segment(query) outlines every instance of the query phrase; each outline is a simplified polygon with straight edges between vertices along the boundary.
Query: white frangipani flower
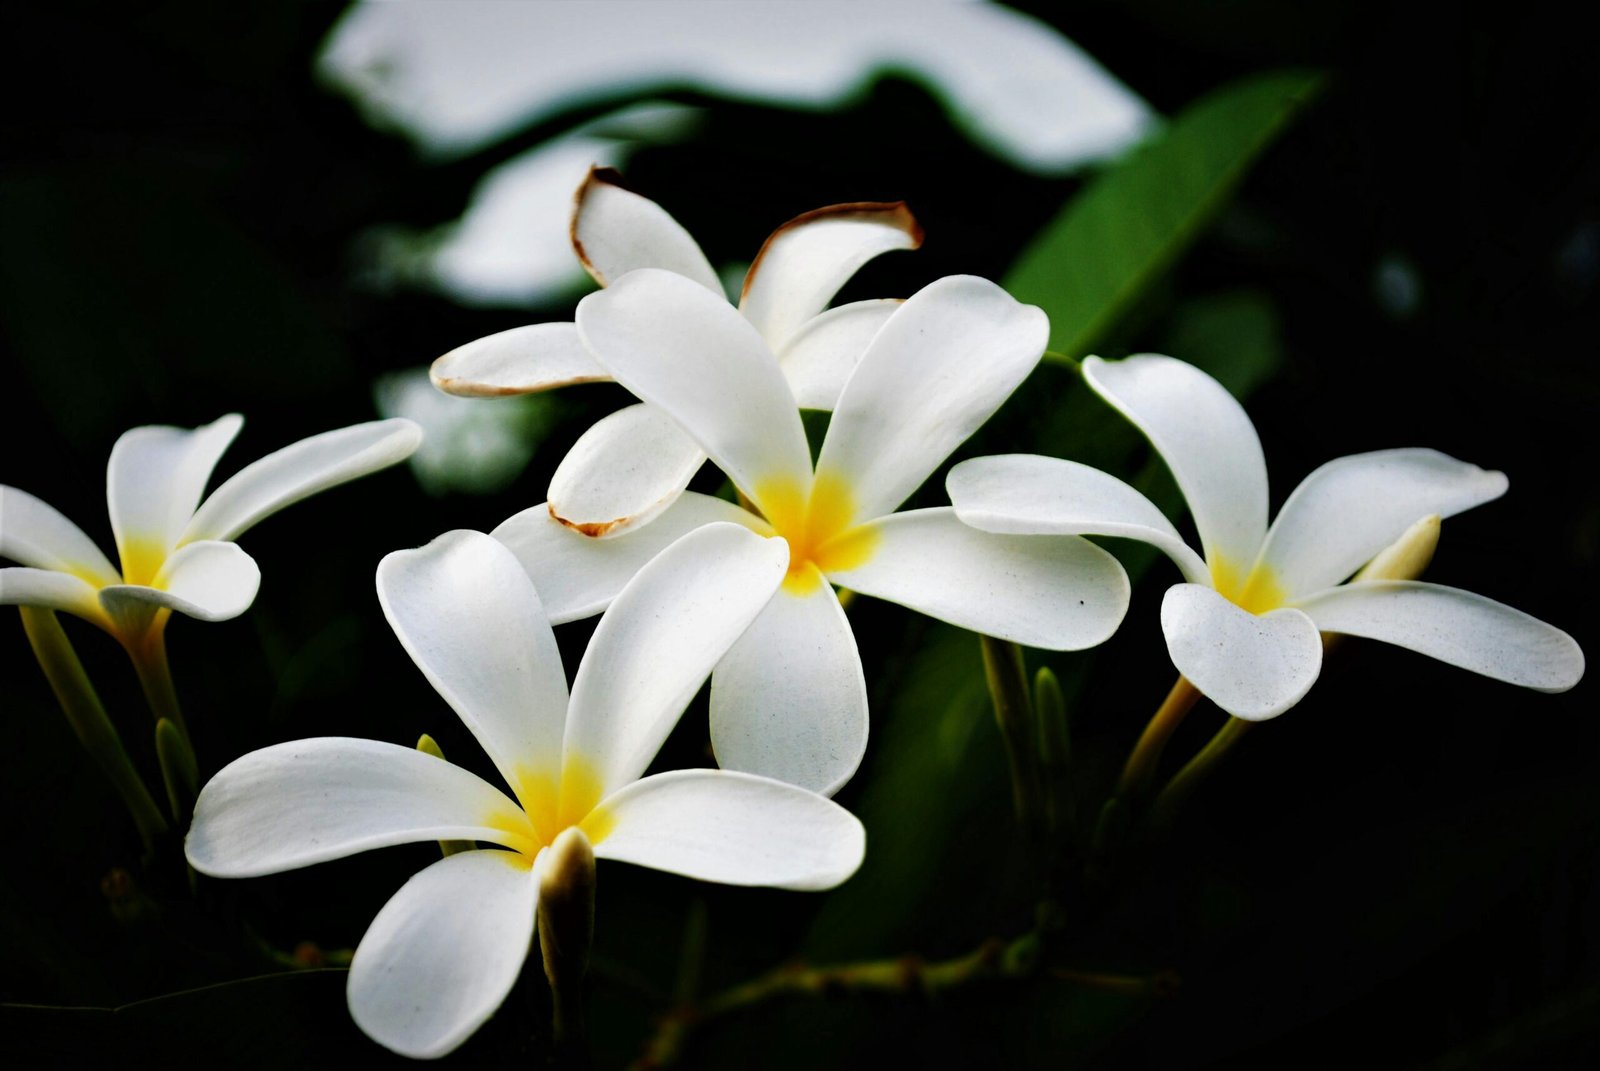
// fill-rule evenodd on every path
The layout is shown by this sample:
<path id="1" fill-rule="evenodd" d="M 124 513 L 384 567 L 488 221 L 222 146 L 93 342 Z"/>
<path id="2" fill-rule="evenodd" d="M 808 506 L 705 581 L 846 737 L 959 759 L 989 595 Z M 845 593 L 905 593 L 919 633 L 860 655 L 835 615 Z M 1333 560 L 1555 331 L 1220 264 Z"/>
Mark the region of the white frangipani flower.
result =
<path id="1" fill-rule="evenodd" d="M 922 231 L 902 202 L 841 204 L 814 210 L 784 224 L 768 238 L 746 274 L 738 308 L 777 357 L 799 406 L 831 410 L 856 360 L 900 302 L 892 299 L 857 301 L 828 310 L 828 301 L 866 262 L 885 252 L 919 247 Z M 555 518 L 591 536 L 614 535 L 671 507 L 707 455 L 661 410 L 643 404 L 626 407 L 600 420 L 579 438 L 551 477 L 548 508 Z M 633 269 L 654 268 L 673 271 L 719 297 L 726 296 L 716 273 L 688 232 L 657 204 L 622 187 L 616 172 L 596 167 L 577 191 L 571 231 L 574 251 L 598 284 L 607 287 Z M 430 370 L 435 385 L 447 393 L 469 396 L 506 396 L 613 378 L 587 350 L 574 323 L 545 323 L 508 330 L 471 342 L 439 358 Z"/>
<path id="2" fill-rule="evenodd" d="M 1049 330 L 1045 315 L 981 278 L 954 276 L 937 281 L 904 302 L 875 335 L 841 393 L 815 469 L 790 383 L 760 333 L 731 307 L 681 275 L 643 268 L 580 302 L 576 319 L 585 344 L 625 387 L 680 425 L 727 475 L 760 515 L 716 499 L 688 492 L 659 518 L 611 540 L 584 539 L 562 528 L 539 506 L 519 514 L 494 531 L 529 569 L 554 621 L 584 617 L 602 608 L 632 572 L 685 529 L 727 519 L 787 540 L 791 564 L 783 588 L 717 667 L 711 691 L 711 738 L 720 764 L 832 793 L 853 774 L 865 750 L 868 726 L 865 682 L 852 630 L 830 582 L 900 604 L 974 631 L 1045 649 L 1078 649 L 1100 643 L 1114 631 L 1127 608 L 1127 576 L 1112 556 L 1080 538 L 993 535 L 962 525 L 949 507 L 893 512 L 1005 400 L 1040 360 Z"/>
<path id="3" fill-rule="evenodd" d="M 0 486 L 0 557 L 23 563 L 21 567 L 0 569 L 0 602 L 67 611 L 101 626 L 134 652 L 160 633 L 172 610 L 207 621 L 227 620 L 246 611 L 260 584 L 257 564 L 233 542 L 244 531 L 281 508 L 323 490 L 399 462 L 415 451 L 422 435 L 414 423 L 401 419 L 371 422 L 317 435 L 268 455 L 233 475 L 201 502 L 213 468 L 242 426 L 243 418 L 232 413 L 196 430 L 150 425 L 129 430 L 114 445 L 107 470 L 107 500 L 121 568 L 116 568 L 80 528 L 39 498 L 10 486 Z"/>
<path id="4" fill-rule="evenodd" d="M 1248 721 L 1272 718 L 1298 703 L 1318 677 L 1323 649 L 1320 633 L 1346 633 L 1392 643 L 1502 681 L 1544 691 L 1562 691 L 1575 685 L 1583 673 L 1584 655 L 1569 634 L 1498 602 L 1458 589 L 1410 580 L 1344 581 L 1424 518 L 1450 516 L 1504 494 L 1507 478 L 1427 449 L 1392 449 L 1341 457 L 1318 468 L 1291 494 L 1269 528 L 1266 468 L 1259 440 L 1242 406 L 1213 378 L 1189 364 L 1158 354 L 1117 360 L 1085 359 L 1084 381 L 1146 434 L 1175 477 L 1198 528 L 1203 556 L 1191 550 L 1153 503 L 1122 481 L 1080 463 L 1028 454 L 974 459 L 953 468 L 946 484 L 959 518 L 978 529 L 998 533 L 1067 533 L 1124 537 L 1152 544 L 1174 560 L 1186 581 L 1167 590 L 1160 617 L 1170 656 L 1179 672 L 1226 712 Z"/>
<path id="5" fill-rule="evenodd" d="M 597 627 L 568 694 L 557 645 L 534 586 L 509 550 L 485 534 L 449 532 L 422 549 L 392 553 L 380 564 L 376 583 L 385 614 L 410 656 L 487 751 L 511 794 L 459 767 L 408 746 L 330 737 L 282 744 L 245 755 L 219 772 L 200 794 L 185 851 L 196 870 L 218 877 L 248 877 L 280 872 L 386 845 L 441 840 L 478 841 L 483 847 L 450 854 L 410 879 L 380 911 L 357 948 L 348 980 L 348 1002 L 357 1025 L 382 1044 L 409 1057 L 435 1057 L 453 1050 L 494 1013 L 514 984 L 530 949 L 545 853 L 560 838 L 584 837 L 597 856 L 727 884 L 825 890 L 848 878 L 863 859 L 865 835 L 860 822 L 829 799 L 776 780 L 704 768 L 641 776 L 714 664 L 762 609 L 785 577 L 787 549 L 734 525 L 710 525 L 673 544 L 632 580 Z"/>

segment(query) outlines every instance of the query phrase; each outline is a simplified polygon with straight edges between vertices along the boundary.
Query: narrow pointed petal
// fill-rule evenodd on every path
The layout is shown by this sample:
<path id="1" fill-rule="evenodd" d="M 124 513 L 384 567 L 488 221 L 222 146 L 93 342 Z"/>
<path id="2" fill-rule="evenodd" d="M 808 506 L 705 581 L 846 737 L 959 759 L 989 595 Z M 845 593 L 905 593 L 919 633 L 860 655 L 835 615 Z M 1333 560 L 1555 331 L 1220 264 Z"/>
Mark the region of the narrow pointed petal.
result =
<path id="1" fill-rule="evenodd" d="M 1150 544 L 1169 556 L 1190 582 L 1210 584 L 1210 574 L 1203 560 L 1185 544 L 1173 525 L 1148 498 L 1116 477 L 1077 462 L 1034 455 L 998 455 L 963 461 L 951 469 L 946 481 L 946 489 L 962 522 L 987 532 L 1020 534 L 1095 535 L 1133 539 Z"/>
<path id="2" fill-rule="evenodd" d="M 618 173 L 606 168 L 593 168 L 577 192 L 571 234 L 574 250 L 584 267 L 600 286 L 612 285 L 625 274 L 638 268 L 658 268 L 689 278 L 725 301 L 720 279 L 691 235 L 658 204 L 622 187 Z"/>
<path id="3" fill-rule="evenodd" d="M 1394 644 L 1497 680 L 1545 692 L 1563 692 L 1577 684 L 1586 668 L 1582 650 L 1569 634 L 1518 610 L 1471 592 L 1422 582 L 1376 581 L 1332 587 L 1297 604 L 1323 631 L 1345 633 Z"/>
<path id="4" fill-rule="evenodd" d="M 828 579 L 858 593 L 886 599 L 966 629 L 1044 650 L 1078 650 L 1104 642 L 1117 628 L 1126 612 L 1131 591 L 1127 576 L 1113 555 L 1077 536 L 994 534 L 966 526 L 949 507 L 899 513 L 864 526 L 872 545 L 871 557 L 853 569 L 832 571 Z"/>
<path id="5" fill-rule="evenodd" d="M 649 521 L 673 504 L 705 460 L 705 455 L 670 416 L 651 406 L 640 404 L 623 408 L 598 421 L 582 434 L 554 472 L 548 491 L 551 516 L 589 537 L 611 537 Z"/>
<path id="6" fill-rule="evenodd" d="M 421 443 L 422 431 L 416 424 L 401 417 L 360 424 L 316 435 L 269 454 L 235 474 L 210 495 L 197 512 L 182 537 L 183 542 L 205 539 L 231 540 L 280 509 L 322 491 L 398 463 L 411 455 Z"/>
<path id="7" fill-rule="evenodd" d="M 363 1031 L 386 1048 L 414 1059 L 438 1058 L 456 1049 L 496 1012 L 516 983 L 531 948 L 537 899 L 537 878 L 525 857 L 499 850 L 462 851 L 441 859 L 411 878 L 375 917 L 352 958 L 346 994 L 352 1018 Z"/>
<path id="8" fill-rule="evenodd" d="M 781 485 L 790 493 L 808 494 L 811 476 L 810 452 L 793 395 L 776 360 L 752 326 L 729 305 L 682 277 L 664 271 L 641 270 L 586 298 L 577 307 L 577 324 L 590 351 L 635 395 L 673 417 L 744 493 L 760 504 L 763 486 Z"/>
<path id="9" fill-rule="evenodd" d="M 231 413 L 210 424 L 192 430 L 166 426 L 137 427 L 123 434 L 113 447 L 107 471 L 107 498 L 111 523 L 127 581 L 146 584 L 165 554 L 178 543 L 198 505 L 211 472 L 242 426 L 243 417 Z"/>
<path id="10" fill-rule="evenodd" d="M 69 612 L 106 627 L 110 621 L 100 607 L 98 588 L 77 576 L 55 570 L 26 567 L 0 568 L 0 605 L 33 606 Z"/>
<path id="11" fill-rule="evenodd" d="M 1221 709 L 1240 719 L 1256 721 L 1275 717 L 1292 707 L 1307 693 L 1319 674 L 1323 647 L 1316 624 L 1299 609 L 1279 609 L 1257 616 L 1234 605 L 1210 587 L 1188 583 L 1170 587 L 1163 600 L 1160 618 L 1169 653 L 1176 668 Z"/>
<path id="12" fill-rule="evenodd" d="M 772 779 L 722 770 L 680 770 L 651 776 L 626 787 L 602 804 L 614 819 L 614 828 L 595 848 L 595 856 L 623 861 L 701 880 L 735 885 L 814 890 L 833 888 L 855 873 L 864 857 L 865 831 L 858 819 L 821 795 Z"/>
<path id="13" fill-rule="evenodd" d="M 848 620 L 832 588 L 817 575 L 813 583 L 799 588 L 783 587 L 715 669 L 710 698 L 710 737 L 720 767 L 775 778 L 828 796 L 838 791 L 854 774 L 864 754 L 868 736 L 868 700 L 859 652 Z"/>
<path id="14" fill-rule="evenodd" d="M 800 326 L 777 353 L 780 365 L 800 408 L 832 410 L 845 384 L 862 355 L 890 316 L 904 303 L 898 299 L 880 299 L 855 302 L 825 311 Z"/>
<path id="15" fill-rule="evenodd" d="M 775 350 L 781 349 L 801 326 L 824 309 L 838 291 L 866 262 L 888 251 L 917 248 L 922 243 L 922 229 L 903 202 L 841 204 L 813 210 L 785 223 L 768 238 L 746 274 L 739 308 Z"/>
<path id="16" fill-rule="evenodd" d="M 558 762 L 567 710 L 567 686 L 556 641 L 533 584 L 510 550 L 487 534 L 461 530 L 443 534 L 421 549 L 389 553 L 377 567 L 377 593 L 385 616 L 412 660 L 477 738 L 510 785 L 520 784 L 519 766 Z"/>
<path id="17" fill-rule="evenodd" d="M 565 740 L 565 763 L 581 758 L 594 771 L 602 797 L 639 778 L 713 667 L 768 603 L 788 568 L 788 546 L 782 539 L 767 539 L 735 524 L 715 524 L 699 528 L 678 540 L 642 568 L 616 598 L 597 627 L 575 677 Z"/>
<path id="18" fill-rule="evenodd" d="M 1017 302 L 992 282 L 969 276 L 951 276 L 934 282 L 906 301 L 877 334 L 840 397 L 816 466 L 819 480 L 831 478 L 852 491 L 857 522 L 888 514 L 924 482 L 949 454 L 985 422 L 1037 364 L 1048 340 L 1048 320 L 1040 309 Z"/>
<path id="19" fill-rule="evenodd" d="M 1083 362 L 1084 381 L 1144 433 L 1171 470 L 1186 499 L 1200 536 L 1203 555 L 1214 571 L 1244 578 L 1254 562 L 1266 530 L 1268 503 L 1267 474 L 1259 439 L 1244 409 L 1215 379 L 1191 365 L 1166 356 L 1147 354 L 1110 362 L 1091 356 Z"/>
<path id="20" fill-rule="evenodd" d="M 693 492 L 685 492 L 647 524 L 631 527 L 614 538 L 595 539 L 555 520 L 545 503 L 515 514 L 493 530 L 492 535 L 512 551 L 536 587 L 551 624 L 563 624 L 602 613 L 633 576 L 662 550 L 692 530 L 714 522 L 736 523 L 749 527 L 762 523 L 736 504 Z"/>
<path id="21" fill-rule="evenodd" d="M 259 587 L 261 571 L 253 559 L 233 543 L 204 541 L 186 545 L 170 556 L 150 585 L 110 585 L 99 591 L 101 605 L 112 618 L 125 625 L 148 618 L 151 607 L 167 608 L 200 620 L 223 621 L 237 617 L 250 607 Z"/>
<path id="22" fill-rule="evenodd" d="M 1312 472 L 1287 499 L 1267 534 L 1259 564 L 1271 570 L 1275 582 L 1288 599 L 1318 591 L 1345 580 L 1421 518 L 1432 515 L 1448 517 L 1501 496 L 1509 485 L 1505 476 L 1427 449 L 1394 449 L 1337 458 Z"/>
<path id="23" fill-rule="evenodd" d="M 575 384 L 609 381 L 611 376 L 595 362 L 583 346 L 573 323 L 544 323 L 510 329 L 469 342 L 436 359 L 430 369 L 430 379 L 438 389 L 448 394 L 471 397 L 497 397 L 538 392 Z"/>
<path id="24" fill-rule="evenodd" d="M 99 548 L 76 524 L 45 502 L 28 493 L 9 486 L 0 485 L 0 556 L 28 566 L 71 573 L 97 584 L 119 583 L 122 577 Z"/>
<path id="25" fill-rule="evenodd" d="M 282 872 L 390 845 L 447 839 L 505 842 L 508 832 L 490 821 L 523 814 L 503 793 L 469 771 L 415 749 L 378 741 L 347 738 L 319 738 L 282 743 L 250 753 L 225 766 L 202 788 L 184 848 L 189 861 L 198 871 L 215 877 L 242 878 Z"/>

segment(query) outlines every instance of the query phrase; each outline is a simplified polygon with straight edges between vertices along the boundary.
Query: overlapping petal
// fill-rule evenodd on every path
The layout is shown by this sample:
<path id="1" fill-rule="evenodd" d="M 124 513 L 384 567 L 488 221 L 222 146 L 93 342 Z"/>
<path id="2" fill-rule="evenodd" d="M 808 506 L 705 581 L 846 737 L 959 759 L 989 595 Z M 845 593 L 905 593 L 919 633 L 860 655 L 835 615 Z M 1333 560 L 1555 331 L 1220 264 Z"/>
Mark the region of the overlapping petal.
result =
<path id="1" fill-rule="evenodd" d="M 107 627 L 111 623 L 101 608 L 98 588 L 77 576 L 55 570 L 26 567 L 0 568 L 0 605 L 32 606 L 69 612 Z"/>
<path id="2" fill-rule="evenodd" d="M 229 620 L 248 610 L 259 588 L 260 572 L 256 562 L 235 544 L 215 541 L 190 543 L 169 556 L 151 584 L 108 585 L 98 594 L 103 608 L 127 635 L 138 634 L 154 609 L 166 608 L 206 622 Z"/>
<path id="3" fill-rule="evenodd" d="M 347 993 L 352 1018 L 367 1034 L 391 1050 L 412 1058 L 434 1058 L 453 1051 L 499 1008 L 519 976 L 531 945 L 538 891 L 535 871 L 520 854 L 484 850 L 459 853 L 440 860 L 411 878 L 380 911 L 362 939 L 351 962 Z"/>
<path id="4" fill-rule="evenodd" d="M 865 852 L 865 832 L 860 822 L 838 805 L 815 793 L 772 779 L 723 770 L 683 770 L 659 774 L 632 783 L 603 803 L 614 820 L 614 828 L 595 848 L 595 856 L 623 861 L 703 880 L 727 884 L 813 890 L 835 887 L 858 869 Z"/>
<path id="5" fill-rule="evenodd" d="M 995 534 L 964 525 L 950 507 L 901 512 L 863 526 L 874 550 L 860 566 L 830 572 L 831 580 L 855 591 L 896 602 L 959 627 L 1033 647 L 1054 650 L 1076 650 L 1102 643 L 1117 629 L 1127 609 L 1131 589 L 1123 568 L 1108 552 L 1077 536 Z"/>
<path id="6" fill-rule="evenodd" d="M 581 435 L 554 472 L 549 487 L 549 513 L 563 523 L 591 537 L 612 537 L 651 520 L 673 503 L 705 460 L 705 455 L 670 416 L 655 407 L 639 404 L 620 409 L 595 423 Z"/>
<path id="7" fill-rule="evenodd" d="M 716 666 L 710 697 L 710 735 L 720 767 L 762 775 L 831 796 L 855 773 L 865 751 L 868 733 L 867 695 L 861 661 L 849 622 L 831 587 L 818 576 L 808 585 L 783 587 Z"/>
<path id="8" fill-rule="evenodd" d="M 1343 585 L 1314 594 L 1297 604 L 1323 631 L 1351 634 L 1394 644 L 1500 681 L 1545 692 L 1562 692 L 1578 684 L 1586 667 L 1582 650 L 1569 634 L 1516 609 L 1471 592 L 1417 581 L 1374 581 Z"/>
<path id="9" fill-rule="evenodd" d="M 41 499 L 13 487 L 0 485 L 0 556 L 30 566 L 72 574 L 100 585 L 121 582 L 120 574 L 91 539 L 73 522 Z"/>
<path id="10" fill-rule="evenodd" d="M 1177 669 L 1211 700 L 1228 713 L 1245 720 L 1263 720 L 1280 714 L 1296 704 L 1309 690 L 1319 674 L 1323 648 L 1320 634 L 1309 616 L 1297 609 L 1279 609 L 1257 616 L 1238 607 L 1207 585 L 1188 583 L 1172 586 L 1164 596 L 1160 618 L 1170 657 Z"/>
<path id="11" fill-rule="evenodd" d="M 177 544 L 200 501 L 206 484 L 218 460 L 242 427 L 243 417 L 231 413 L 210 424 L 192 430 L 167 426 L 143 426 L 126 431 L 113 446 L 107 470 L 107 501 L 112 528 L 122 562 L 123 578 L 130 583 L 148 583 L 167 551 Z"/>
<path id="12" fill-rule="evenodd" d="M 594 167 L 577 193 L 571 232 L 574 251 L 587 271 L 602 286 L 610 286 L 628 272 L 642 268 L 662 269 L 684 276 L 720 297 L 725 297 L 719 277 L 689 233 L 658 204 L 624 188 L 615 170 Z"/>
<path id="13" fill-rule="evenodd" d="M 833 410 L 844 386 L 859 360 L 889 317 L 904 303 L 899 299 L 874 299 L 855 302 L 826 310 L 800 326 L 777 352 L 778 359 L 798 405 L 802 408 Z"/>
<path id="14" fill-rule="evenodd" d="M 457 348 L 433 361 L 429 378 L 438 389 L 452 395 L 471 397 L 497 397 L 538 392 L 575 384 L 608 381 L 611 375 L 597 364 L 582 343 L 573 323 L 558 322 L 523 326 L 480 338 Z"/>

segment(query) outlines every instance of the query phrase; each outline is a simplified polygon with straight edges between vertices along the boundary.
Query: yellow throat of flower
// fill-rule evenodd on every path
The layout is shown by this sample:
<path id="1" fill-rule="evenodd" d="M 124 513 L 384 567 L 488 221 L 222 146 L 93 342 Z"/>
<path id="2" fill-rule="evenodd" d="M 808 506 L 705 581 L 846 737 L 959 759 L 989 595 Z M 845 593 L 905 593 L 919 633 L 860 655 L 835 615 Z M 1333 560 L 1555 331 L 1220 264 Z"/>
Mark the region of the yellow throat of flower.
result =
<path id="1" fill-rule="evenodd" d="M 121 571 L 124 584 L 153 586 L 153 582 L 165 563 L 167 551 L 156 542 L 146 539 L 130 538 L 119 545 Z"/>
<path id="2" fill-rule="evenodd" d="M 1287 599 L 1287 594 L 1270 568 L 1258 564 L 1248 575 L 1241 576 L 1240 570 L 1231 562 L 1220 557 L 1210 566 L 1213 582 L 1217 591 L 1239 607 L 1253 614 L 1260 614 L 1283 606 Z"/>
<path id="3" fill-rule="evenodd" d="M 765 480 L 754 488 L 756 501 L 761 505 L 773 530 L 790 544 L 790 564 L 783 585 L 792 594 L 806 594 L 815 589 L 830 571 L 854 569 L 869 559 L 875 548 L 879 535 L 869 527 L 851 524 L 855 518 L 854 494 L 846 481 L 824 473 L 815 480 L 808 498 L 789 480 Z"/>
<path id="4" fill-rule="evenodd" d="M 558 772 L 552 767 L 517 766 L 512 787 L 522 810 L 486 816 L 486 825 L 508 834 L 506 843 L 532 860 L 542 848 L 550 846 L 563 831 L 570 827 L 580 828 L 591 844 L 599 844 L 614 829 L 614 817 L 608 809 L 600 806 L 603 785 L 592 764 L 579 755 L 570 755 Z"/>

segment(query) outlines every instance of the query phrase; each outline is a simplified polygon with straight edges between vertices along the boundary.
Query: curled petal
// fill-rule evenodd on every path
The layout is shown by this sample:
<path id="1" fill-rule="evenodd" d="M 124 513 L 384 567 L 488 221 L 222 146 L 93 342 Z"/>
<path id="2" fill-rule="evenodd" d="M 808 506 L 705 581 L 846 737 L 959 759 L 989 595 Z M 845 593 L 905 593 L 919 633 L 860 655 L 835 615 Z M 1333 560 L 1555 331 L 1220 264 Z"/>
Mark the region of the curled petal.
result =
<path id="1" fill-rule="evenodd" d="M 494 397 L 533 393 L 575 384 L 609 381 L 611 376 L 594 361 L 582 344 L 573 323 L 548 323 L 519 327 L 480 338 L 455 349 L 433 361 L 429 375 L 436 388 L 453 396 Z"/>
<path id="2" fill-rule="evenodd" d="M 597 422 L 581 435 L 553 474 L 549 489 L 550 516 L 589 537 L 612 537 L 654 518 L 676 500 L 707 456 L 668 414 L 643 404 L 624 407 Z"/>
<path id="3" fill-rule="evenodd" d="M 658 268 L 689 278 L 720 297 L 726 297 L 717 274 L 689 233 L 656 203 L 624 188 L 615 170 L 594 167 L 576 193 L 571 233 L 574 250 L 584 267 L 600 286 L 609 286 L 630 271 L 641 268 Z"/>
<path id="4" fill-rule="evenodd" d="M 679 770 L 643 778 L 610 797 L 602 804 L 614 819 L 614 829 L 595 848 L 596 857 L 615 859 L 702 880 L 736 885 L 811 890 L 833 888 L 856 872 L 865 854 L 865 832 L 859 820 L 821 795 L 772 779 L 722 770 Z"/>
<path id="5" fill-rule="evenodd" d="M 1469 591 L 1414 581 L 1374 581 L 1349 584 L 1314 594 L 1297 605 L 1324 631 L 1345 633 L 1394 644 L 1500 681 L 1547 692 L 1562 692 L 1575 686 L 1583 675 L 1586 659 L 1571 635 L 1523 612 Z"/>
<path id="6" fill-rule="evenodd" d="M 512 989 L 528 955 L 533 935 L 538 886 L 534 870 L 522 855 L 492 850 L 462 852 L 441 859 L 411 878 L 379 912 L 363 937 L 351 962 L 347 994 L 352 1019 L 372 1038 L 393 1051 L 412 1058 L 435 1058 L 453 1051 L 494 1014 Z"/>
<path id="7" fill-rule="evenodd" d="M 110 623 L 99 602 L 99 589 L 78 576 L 47 569 L 17 567 L 0 569 L 0 605 L 32 606 L 69 612 L 105 627 Z"/>
<path id="8" fill-rule="evenodd" d="M 111 522 L 126 578 L 130 583 L 148 583 L 166 552 L 176 545 L 198 506 L 211 472 L 242 426 L 243 417 L 231 413 L 210 424 L 193 430 L 166 426 L 137 427 L 121 435 L 113 448 L 107 470 L 107 498 Z"/>
<path id="9" fill-rule="evenodd" d="M 824 311 L 799 327 L 776 354 L 800 408 L 832 410 L 845 384 L 862 355 L 887 320 L 904 303 L 896 298 L 855 302 Z"/>
<path id="10" fill-rule="evenodd" d="M 137 622 L 147 620 L 152 608 L 165 608 L 205 621 L 224 621 L 238 616 L 250 607 L 259 588 L 260 572 L 256 562 L 235 544 L 215 541 L 190 543 L 169 556 L 151 585 L 110 585 L 100 590 L 100 603 L 125 631 L 138 632 Z"/>
<path id="11" fill-rule="evenodd" d="M 120 582 L 121 576 L 91 539 L 74 523 L 48 504 L 28 493 L 9 486 L 0 485 L 0 558 L 7 558 L 27 566 L 73 574 L 98 585 Z"/>
<path id="12" fill-rule="evenodd" d="M 1292 707 L 1307 693 L 1319 674 L 1323 647 L 1316 624 L 1299 609 L 1278 609 L 1258 616 L 1245 611 L 1206 586 L 1188 583 L 1169 588 L 1162 602 L 1161 621 L 1169 652 L 1176 668 L 1219 707 L 1236 717 L 1256 721 L 1275 717 Z"/>

